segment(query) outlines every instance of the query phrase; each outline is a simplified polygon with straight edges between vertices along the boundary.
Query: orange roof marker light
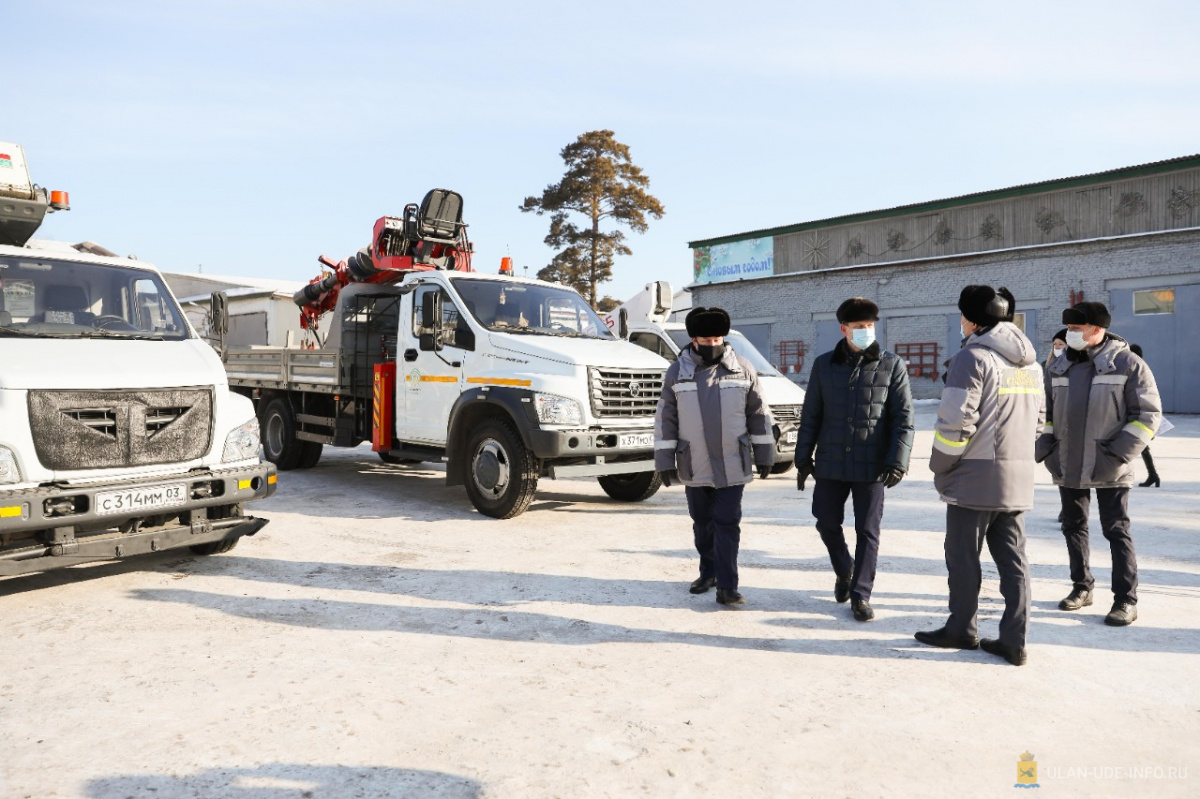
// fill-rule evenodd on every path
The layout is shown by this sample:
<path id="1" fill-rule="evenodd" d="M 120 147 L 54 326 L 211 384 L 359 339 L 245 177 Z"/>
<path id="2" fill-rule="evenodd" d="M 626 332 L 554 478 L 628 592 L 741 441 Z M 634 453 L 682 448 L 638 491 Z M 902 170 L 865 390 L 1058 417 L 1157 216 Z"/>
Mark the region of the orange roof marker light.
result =
<path id="1" fill-rule="evenodd" d="M 50 193 L 50 199 L 49 208 L 55 211 L 61 211 L 70 210 L 69 200 L 69 196 L 68 192 L 60 190 L 52 190 Z"/>
<path id="2" fill-rule="evenodd" d="M 501 258 L 501 263 L 499 273 L 502 275 L 513 276 L 513 271 L 512 258 L 507 256 Z"/>

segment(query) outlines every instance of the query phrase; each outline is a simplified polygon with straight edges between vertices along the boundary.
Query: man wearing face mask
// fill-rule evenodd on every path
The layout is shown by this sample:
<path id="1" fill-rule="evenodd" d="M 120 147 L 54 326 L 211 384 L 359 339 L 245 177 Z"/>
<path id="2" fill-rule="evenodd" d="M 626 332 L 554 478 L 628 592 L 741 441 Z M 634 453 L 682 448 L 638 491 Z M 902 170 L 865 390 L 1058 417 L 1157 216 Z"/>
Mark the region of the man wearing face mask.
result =
<path id="1" fill-rule="evenodd" d="M 950 616 L 941 628 L 914 634 L 921 643 L 947 648 L 982 649 L 1019 666 L 1026 662 L 1026 638 L 1030 606 L 1030 577 L 1025 545 L 1023 511 L 1032 508 L 1034 496 L 1034 444 L 1044 425 L 1043 374 L 1033 345 L 1014 323 L 1015 299 L 1007 289 L 972 284 L 961 292 L 958 304 L 963 332 L 969 337 L 963 347 L 952 357 L 938 410 L 930 467 L 939 496 L 947 506 L 945 547 Z M 985 540 L 997 567 L 1005 609 L 1000 621 L 998 639 L 979 639 L 977 614 L 982 575 L 980 556 Z"/>
<path id="2" fill-rule="evenodd" d="M 1074 611 L 1093 604 L 1094 581 L 1089 566 L 1088 520 L 1091 490 L 1095 488 L 1102 532 L 1110 544 L 1114 602 L 1104 621 L 1111 626 L 1126 626 L 1137 619 L 1137 568 L 1128 512 L 1128 494 L 1134 481 L 1131 463 L 1150 442 L 1161 420 L 1161 403 L 1154 376 L 1145 361 L 1133 354 L 1123 339 L 1107 331 L 1112 317 L 1103 303 L 1081 302 L 1063 312 L 1068 350 L 1049 365 L 1045 377 L 1049 423 L 1037 446 L 1038 461 L 1044 462 L 1060 490 L 1062 530 L 1067 544 L 1073 589 L 1059 604 L 1061 610 Z"/>
<path id="3" fill-rule="evenodd" d="M 834 598 L 840 603 L 850 600 L 854 618 L 863 622 L 875 617 L 869 601 L 876 573 L 885 490 L 898 484 L 907 471 L 914 435 L 914 412 L 906 365 L 897 355 L 881 349 L 874 336 L 879 307 L 867 298 L 857 297 L 844 301 L 836 311 L 843 337 L 831 352 L 820 355 L 814 363 L 801 416 L 795 459 L 798 471 L 797 488 L 803 492 L 807 478 L 815 474 L 812 510 L 818 531 L 828 551 L 835 575 Z M 847 499 L 852 497 L 856 537 L 855 555 L 851 558 L 842 527 Z"/>
<path id="4" fill-rule="evenodd" d="M 716 586 L 716 602 L 728 606 L 745 604 L 738 590 L 737 558 L 740 539 L 741 502 L 745 484 L 753 480 L 755 470 L 760 478 L 768 477 L 774 464 L 775 444 L 770 413 L 763 399 L 756 370 L 747 360 L 737 355 L 723 340 L 730 330 L 730 317 L 723 309 L 696 307 L 686 317 L 685 324 L 692 343 L 667 370 L 657 408 L 655 424 L 655 466 L 666 487 L 682 481 L 693 526 L 695 546 L 700 557 L 698 578 L 690 584 L 690 593 L 701 594 Z"/>

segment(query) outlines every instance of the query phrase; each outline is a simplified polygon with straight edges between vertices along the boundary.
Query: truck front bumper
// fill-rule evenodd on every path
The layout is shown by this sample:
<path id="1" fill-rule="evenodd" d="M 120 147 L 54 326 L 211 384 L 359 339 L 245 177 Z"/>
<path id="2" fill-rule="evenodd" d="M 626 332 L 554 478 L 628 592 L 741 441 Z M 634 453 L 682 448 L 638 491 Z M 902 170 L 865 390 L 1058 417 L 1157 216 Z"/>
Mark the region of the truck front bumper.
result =
<path id="1" fill-rule="evenodd" d="M 56 484 L 18 491 L 0 491 L 0 535 L 17 543 L 16 547 L 0 549 L 0 576 L 29 573 L 91 561 L 112 559 L 166 549 L 214 542 L 256 533 L 267 521 L 241 514 L 242 503 L 271 496 L 276 490 L 276 467 L 268 461 L 250 466 L 228 469 L 199 469 L 177 476 L 81 485 Z M 117 512 L 102 512 L 98 506 L 106 494 L 142 491 L 183 484 L 186 498 L 182 503 Z M 224 507 L 218 518 L 209 518 L 208 508 Z"/>
<path id="2" fill-rule="evenodd" d="M 639 429 L 615 431 L 585 429 L 575 430 L 548 430 L 536 428 L 529 432 L 533 453 L 543 462 L 545 474 L 551 478 L 586 477 L 654 471 L 653 450 L 653 430 Z M 635 436 L 648 437 L 649 447 L 642 443 L 621 447 L 621 436 Z"/>

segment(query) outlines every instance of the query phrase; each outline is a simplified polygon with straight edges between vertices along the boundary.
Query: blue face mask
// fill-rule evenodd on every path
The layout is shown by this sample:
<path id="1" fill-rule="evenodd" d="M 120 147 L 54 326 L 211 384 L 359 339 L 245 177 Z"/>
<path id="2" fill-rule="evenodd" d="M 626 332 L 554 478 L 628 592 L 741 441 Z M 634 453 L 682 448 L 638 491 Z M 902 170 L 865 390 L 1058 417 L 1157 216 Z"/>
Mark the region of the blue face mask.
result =
<path id="1" fill-rule="evenodd" d="M 876 339 L 874 327 L 870 328 L 863 328 L 853 329 L 851 333 L 851 341 L 858 349 L 865 349 L 875 342 Z"/>

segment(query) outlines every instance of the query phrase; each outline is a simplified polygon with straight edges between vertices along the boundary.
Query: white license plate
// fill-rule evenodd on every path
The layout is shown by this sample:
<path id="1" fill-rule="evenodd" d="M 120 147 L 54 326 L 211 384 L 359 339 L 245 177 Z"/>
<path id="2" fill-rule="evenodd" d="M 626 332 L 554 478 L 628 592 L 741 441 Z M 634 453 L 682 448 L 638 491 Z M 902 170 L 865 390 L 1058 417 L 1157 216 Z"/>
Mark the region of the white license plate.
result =
<path id="1" fill-rule="evenodd" d="M 654 433 L 643 433 L 641 434 L 627 434 L 619 435 L 618 440 L 618 448 L 652 448 L 654 444 Z"/>
<path id="2" fill-rule="evenodd" d="M 795 444 L 798 439 L 798 431 L 790 431 L 784 434 L 784 442 L 788 444 Z"/>
<path id="3" fill-rule="evenodd" d="M 96 493 L 95 512 L 101 515 L 144 511 L 184 504 L 187 497 L 187 488 L 185 483 L 172 484 L 117 491 Z"/>

